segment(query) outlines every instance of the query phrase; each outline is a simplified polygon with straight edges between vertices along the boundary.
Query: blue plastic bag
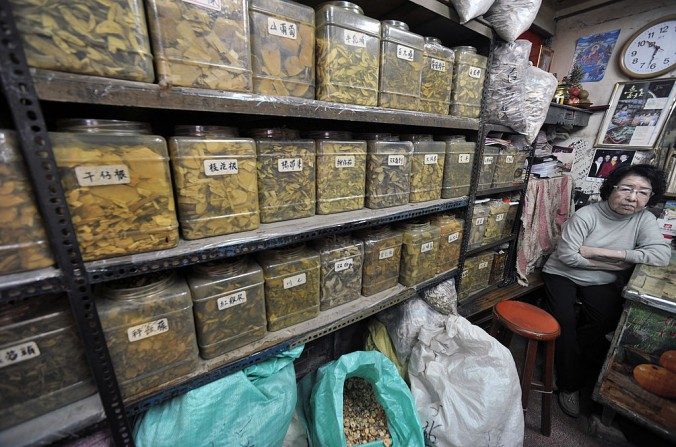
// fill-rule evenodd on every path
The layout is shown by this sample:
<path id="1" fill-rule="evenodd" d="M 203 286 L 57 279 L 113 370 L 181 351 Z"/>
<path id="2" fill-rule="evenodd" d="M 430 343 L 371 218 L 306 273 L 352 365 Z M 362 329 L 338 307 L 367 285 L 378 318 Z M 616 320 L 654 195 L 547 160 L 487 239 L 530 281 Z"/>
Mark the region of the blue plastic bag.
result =
<path id="1" fill-rule="evenodd" d="M 140 420 L 135 429 L 134 440 L 138 447 L 205 446 L 243 447 L 247 446 L 264 447 L 280 447 L 290 424 L 297 400 L 297 389 L 293 361 L 302 354 L 303 346 L 299 346 L 275 357 L 203 386 L 150 409 Z"/>

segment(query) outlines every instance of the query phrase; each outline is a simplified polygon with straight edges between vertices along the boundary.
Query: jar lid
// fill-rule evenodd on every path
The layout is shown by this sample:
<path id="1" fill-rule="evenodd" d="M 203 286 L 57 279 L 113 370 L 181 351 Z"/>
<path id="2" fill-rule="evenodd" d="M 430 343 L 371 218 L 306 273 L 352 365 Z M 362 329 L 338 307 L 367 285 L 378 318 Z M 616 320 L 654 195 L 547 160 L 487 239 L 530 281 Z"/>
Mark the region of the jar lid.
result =
<path id="1" fill-rule="evenodd" d="M 98 119 L 88 119 L 73 118 L 69 119 L 57 120 L 57 128 L 62 131 L 89 133 L 122 133 L 151 134 L 151 126 L 147 123 L 143 122 L 120 120 Z"/>
<path id="2" fill-rule="evenodd" d="M 280 248 L 267 251 L 270 257 L 277 258 L 282 258 L 299 254 L 305 249 L 305 243 L 298 243 L 300 244 L 295 244 Z"/>
<path id="3" fill-rule="evenodd" d="M 394 136 L 390 133 L 361 133 L 356 136 L 367 140 L 384 141 L 399 141 L 399 138 L 396 136 Z"/>
<path id="4" fill-rule="evenodd" d="M 426 45 L 427 44 L 436 44 L 441 45 L 441 40 L 438 38 L 429 36 L 425 36 L 427 37 L 424 37 Z"/>
<path id="5" fill-rule="evenodd" d="M 141 299 L 149 297 L 165 290 L 173 283 L 175 276 L 173 272 L 157 272 L 151 274 L 114 281 L 105 284 L 101 287 L 102 295 L 106 298 L 116 300 L 122 300 Z"/>
<path id="6" fill-rule="evenodd" d="M 417 219 L 407 222 L 403 223 L 403 227 L 407 229 L 421 229 L 430 227 L 430 221 L 426 219 L 422 218 L 423 219 Z"/>
<path id="7" fill-rule="evenodd" d="M 432 135 L 430 134 L 401 134 L 400 137 L 401 140 L 406 141 L 418 142 L 421 141 L 433 141 Z"/>
<path id="8" fill-rule="evenodd" d="M 233 127 L 204 125 L 176 125 L 174 131 L 176 136 L 189 136 L 212 137 L 236 137 L 238 134 L 237 129 Z"/>
<path id="9" fill-rule="evenodd" d="M 452 48 L 452 49 L 457 52 L 461 52 L 476 53 L 477 51 L 475 47 L 471 46 L 459 46 Z"/>
<path id="10" fill-rule="evenodd" d="M 220 261 L 215 261 L 199 264 L 193 267 L 194 272 L 199 275 L 208 277 L 225 276 L 233 276 L 243 272 L 247 264 L 245 256 L 232 259 Z"/>
<path id="11" fill-rule="evenodd" d="M 409 27 L 405 22 L 397 20 L 385 20 L 381 22 L 383 23 L 381 24 L 386 25 L 396 28 L 407 31 L 409 31 Z"/>
<path id="12" fill-rule="evenodd" d="M 252 137 L 260 138 L 281 139 L 287 139 L 289 134 L 289 130 L 284 128 L 255 128 L 251 129 L 245 132 Z"/>
<path id="13" fill-rule="evenodd" d="M 324 130 L 317 130 L 315 131 L 309 131 L 304 134 L 304 137 L 312 139 L 325 139 L 346 140 L 351 138 L 352 134 L 348 131 Z"/>
<path id="14" fill-rule="evenodd" d="M 364 13 L 362 8 L 356 4 L 348 1 L 330 1 L 319 5 L 317 8 L 318 9 L 326 5 L 333 6 L 348 10 L 357 14 L 363 15 Z"/>

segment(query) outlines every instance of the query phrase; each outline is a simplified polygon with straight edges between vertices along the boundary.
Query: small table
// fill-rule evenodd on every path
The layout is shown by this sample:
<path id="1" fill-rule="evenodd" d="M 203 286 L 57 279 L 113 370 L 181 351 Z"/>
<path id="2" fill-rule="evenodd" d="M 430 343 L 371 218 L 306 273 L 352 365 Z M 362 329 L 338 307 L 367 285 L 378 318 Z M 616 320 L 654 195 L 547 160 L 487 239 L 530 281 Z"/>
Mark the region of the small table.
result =
<path id="1" fill-rule="evenodd" d="M 657 267 L 645 265 L 638 265 L 623 292 L 626 302 L 607 357 L 595 387 L 593 397 L 597 401 L 604 405 L 603 423 L 609 424 L 615 411 L 640 423 L 670 440 L 676 442 L 676 403 L 672 400 L 660 397 L 641 388 L 633 378 L 632 372 L 635 366 L 644 363 L 658 364 L 659 357 L 664 351 L 676 349 L 676 251 L 672 251 L 671 261 L 668 267 Z"/>

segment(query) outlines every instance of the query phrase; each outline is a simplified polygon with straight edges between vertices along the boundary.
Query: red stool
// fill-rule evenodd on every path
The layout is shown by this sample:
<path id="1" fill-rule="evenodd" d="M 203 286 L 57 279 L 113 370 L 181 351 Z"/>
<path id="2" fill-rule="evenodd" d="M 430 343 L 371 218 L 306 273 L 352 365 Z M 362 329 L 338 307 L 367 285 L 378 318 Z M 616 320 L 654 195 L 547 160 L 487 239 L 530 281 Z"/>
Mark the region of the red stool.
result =
<path id="1" fill-rule="evenodd" d="M 522 407 L 525 413 L 528 405 L 529 394 L 532 389 L 542 393 L 541 426 L 542 435 L 550 436 L 551 430 L 551 405 L 553 389 L 553 370 L 555 346 L 555 340 L 560 334 L 560 327 L 557 321 L 547 312 L 535 306 L 526 303 L 515 301 L 501 301 L 493 307 L 493 323 L 491 329 L 491 335 L 497 338 L 504 345 L 508 346 L 513 333 L 528 339 L 525 362 L 523 367 L 521 379 L 522 399 Z M 533 374 L 536 362 L 537 348 L 540 341 L 545 342 L 546 352 L 545 366 L 542 382 L 533 381 Z M 500 331 L 504 328 L 509 331 Z"/>

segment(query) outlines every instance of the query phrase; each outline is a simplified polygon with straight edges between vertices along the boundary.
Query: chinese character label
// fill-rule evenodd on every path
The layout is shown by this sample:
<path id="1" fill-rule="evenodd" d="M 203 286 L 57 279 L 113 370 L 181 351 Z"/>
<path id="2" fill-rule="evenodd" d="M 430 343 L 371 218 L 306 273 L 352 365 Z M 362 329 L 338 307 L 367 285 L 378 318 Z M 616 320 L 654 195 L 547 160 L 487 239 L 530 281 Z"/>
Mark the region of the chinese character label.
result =
<path id="1" fill-rule="evenodd" d="M 405 156 L 403 155 L 389 155 L 388 158 L 388 166 L 403 166 L 405 162 Z"/>
<path id="2" fill-rule="evenodd" d="M 294 40 L 297 39 L 297 35 L 298 31 L 297 24 L 276 19 L 272 17 L 268 17 L 268 34 L 274 35 Z"/>
<path id="3" fill-rule="evenodd" d="M 218 310 L 222 310 L 245 303 L 246 303 L 247 299 L 246 291 L 240 291 L 240 292 L 222 297 L 217 299 L 217 306 Z"/>
<path id="4" fill-rule="evenodd" d="M 393 256 L 394 254 L 394 248 L 390 248 L 386 249 L 380 250 L 379 255 L 379 260 L 381 260 L 389 258 Z"/>
<path id="5" fill-rule="evenodd" d="M 196 5 L 202 7 L 214 10 L 215 11 L 221 11 L 222 7 L 221 0 L 183 0 L 184 2 Z"/>
<path id="6" fill-rule="evenodd" d="M 459 239 L 459 232 L 454 232 L 456 233 L 449 234 L 448 238 L 448 242 L 451 243 Z"/>
<path id="7" fill-rule="evenodd" d="M 470 161 L 471 154 L 459 154 L 458 161 L 459 163 L 464 164 L 469 163 Z"/>
<path id="8" fill-rule="evenodd" d="M 485 218 L 481 217 L 475 220 L 475 224 L 478 225 L 483 225 L 485 222 Z"/>
<path id="9" fill-rule="evenodd" d="M 488 262 L 486 261 L 484 261 L 480 263 L 479 262 L 478 269 L 483 269 L 487 267 L 488 267 Z"/>
<path id="10" fill-rule="evenodd" d="M 305 284 L 307 280 L 305 272 L 300 274 L 289 277 L 283 279 L 283 285 L 284 289 L 288 289 Z"/>
<path id="11" fill-rule="evenodd" d="M 338 272 L 346 270 L 352 268 L 352 267 L 354 263 L 353 258 L 349 258 L 347 259 L 341 260 L 336 262 L 334 266 L 335 271 Z"/>
<path id="12" fill-rule="evenodd" d="M 218 176 L 223 175 L 238 174 L 238 159 L 205 159 L 203 163 L 205 175 L 210 176 Z"/>
<path id="13" fill-rule="evenodd" d="M 127 329 L 128 338 L 130 342 L 134 342 L 166 332 L 169 330 L 167 317 L 159 320 L 154 321 L 131 327 Z"/>
<path id="14" fill-rule="evenodd" d="M 344 30 L 344 44 L 346 45 L 365 48 L 366 46 L 366 36 L 365 34 L 349 30 Z"/>
<path id="15" fill-rule="evenodd" d="M 13 346 L 0 350 L 0 368 L 31 359 L 40 355 L 40 350 L 35 342 L 27 342 Z"/>
<path id="16" fill-rule="evenodd" d="M 477 79 L 481 77 L 482 71 L 482 69 L 478 67 L 470 66 L 468 70 L 468 73 L 470 77 L 475 78 Z"/>
<path id="17" fill-rule="evenodd" d="M 461 274 L 461 278 L 465 278 L 468 275 L 469 271 L 467 270 L 463 270 L 463 272 Z"/>
<path id="18" fill-rule="evenodd" d="M 404 60 L 413 61 L 414 59 L 415 54 L 415 50 L 412 48 L 402 45 L 397 45 L 397 57 Z"/>
<path id="19" fill-rule="evenodd" d="M 515 163 L 514 162 L 514 157 L 510 155 L 506 156 L 505 162 L 509 164 Z"/>
<path id="20" fill-rule="evenodd" d="M 437 164 L 438 158 L 438 154 L 425 154 L 424 159 L 424 164 L 426 165 Z"/>
<path id="21" fill-rule="evenodd" d="M 433 58 L 431 59 L 430 68 L 433 70 L 442 72 L 446 72 L 447 70 L 446 62 L 444 61 Z"/>
<path id="22" fill-rule="evenodd" d="M 432 250 L 434 242 L 428 242 L 421 245 L 421 253 L 424 253 L 429 251 Z"/>
<path id="23" fill-rule="evenodd" d="M 503 220 L 505 216 L 505 214 L 503 213 L 499 214 L 497 214 L 496 217 L 496 222 L 499 222 Z"/>
<path id="24" fill-rule="evenodd" d="M 335 159 L 335 167 L 338 168 L 351 168 L 355 167 L 355 156 L 349 155 L 351 156 L 336 156 Z"/>
<path id="25" fill-rule="evenodd" d="M 84 187 L 91 186 L 113 185 L 120 184 L 126 184 L 130 183 L 130 177 L 128 167 L 124 165 L 107 165 L 103 166 L 78 166 L 74 168 L 77 180 L 79 185 Z"/>
<path id="26" fill-rule="evenodd" d="M 483 164 L 485 165 L 489 165 L 493 163 L 493 156 L 486 156 L 485 155 Z"/>
<path id="27" fill-rule="evenodd" d="M 303 167 L 302 158 L 285 158 L 283 159 L 278 159 L 278 172 L 301 172 Z"/>

